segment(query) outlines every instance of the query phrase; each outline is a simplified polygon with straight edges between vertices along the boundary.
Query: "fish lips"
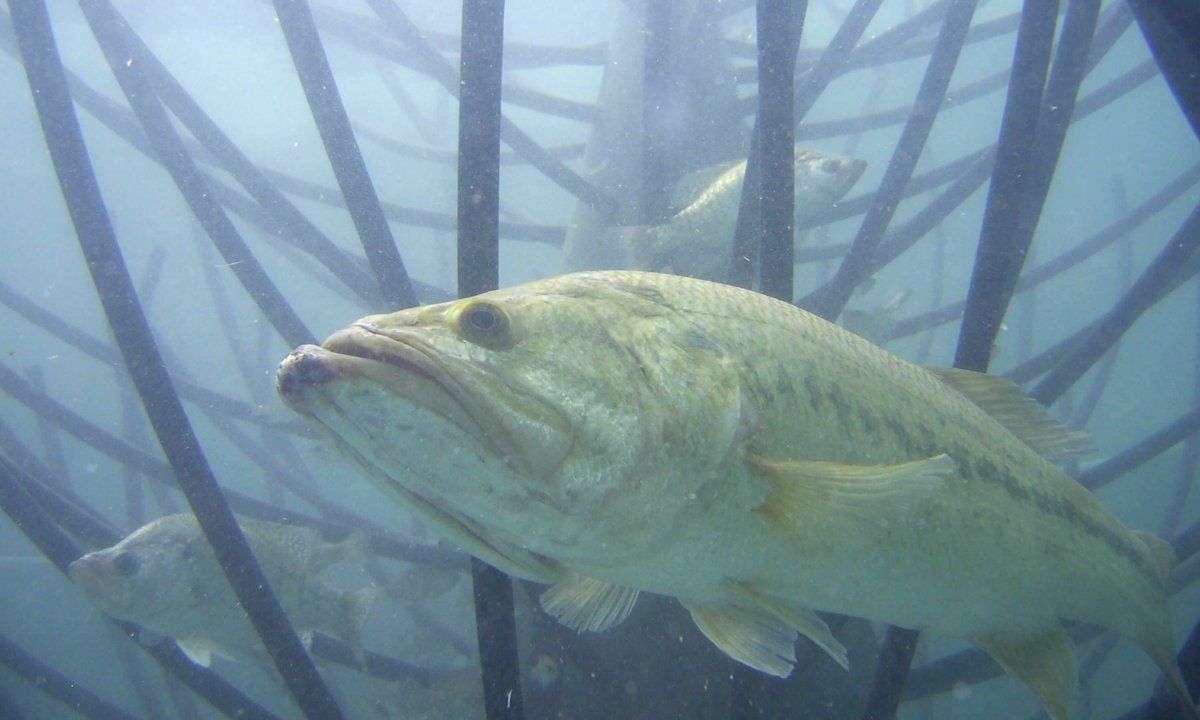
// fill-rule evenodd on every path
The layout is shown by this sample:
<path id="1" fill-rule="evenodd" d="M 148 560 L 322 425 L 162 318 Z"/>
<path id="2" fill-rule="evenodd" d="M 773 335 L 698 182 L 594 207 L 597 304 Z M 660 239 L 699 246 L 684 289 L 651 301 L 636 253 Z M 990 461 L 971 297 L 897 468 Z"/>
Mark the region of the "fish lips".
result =
<path id="1" fill-rule="evenodd" d="M 92 552 L 68 564 L 67 575 L 73 583 L 100 607 L 111 614 L 120 601 L 119 583 L 113 583 L 111 562 L 105 557 Z"/>
<path id="2" fill-rule="evenodd" d="M 538 423 L 505 422 L 487 399 L 484 384 L 471 381 L 485 373 L 467 360 L 444 357 L 408 331 L 381 329 L 368 322 L 361 321 L 330 336 L 322 346 L 304 345 L 295 349 L 281 364 L 277 376 L 277 390 L 284 401 L 295 410 L 318 419 L 322 400 L 319 388 L 329 381 L 359 379 L 375 384 L 402 399 L 439 415 L 470 436 L 486 451 L 504 460 L 514 473 L 541 480 L 560 469 L 573 446 L 569 426 L 557 411 L 544 403 L 537 404 Z M 490 385 L 510 390 L 507 383 Z"/>

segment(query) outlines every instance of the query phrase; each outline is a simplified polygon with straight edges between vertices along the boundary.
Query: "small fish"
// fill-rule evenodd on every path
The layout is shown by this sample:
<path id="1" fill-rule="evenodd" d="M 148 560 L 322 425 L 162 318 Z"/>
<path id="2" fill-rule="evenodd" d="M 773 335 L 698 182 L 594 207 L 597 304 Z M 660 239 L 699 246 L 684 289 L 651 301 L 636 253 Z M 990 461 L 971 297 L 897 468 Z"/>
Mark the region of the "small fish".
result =
<path id="1" fill-rule="evenodd" d="M 1172 550 L 1160 539 L 1127 529 L 1099 500 L 1052 462 L 1087 450 L 1087 439 L 1057 423 L 1007 379 L 962 370 L 921 368 L 788 303 L 735 287 L 663 274 L 611 271 L 564 275 L 456 301 L 363 318 L 317 346 L 300 346 L 280 365 L 277 388 L 287 404 L 329 431 L 383 488 L 468 551 L 513 575 L 552 585 L 541 597 L 542 608 L 571 628 L 601 631 L 625 619 L 642 591 L 677 597 L 706 636 L 730 657 L 766 673 L 784 677 L 792 671 L 796 633 L 809 638 L 845 668 L 848 653 L 815 611 L 836 612 L 964 639 L 985 651 L 1035 694 L 1053 720 L 1065 720 L 1077 686 L 1076 654 L 1061 619 L 1101 624 L 1136 642 L 1161 668 L 1182 700 L 1188 695 L 1176 660 L 1165 590 Z"/>
<path id="2" fill-rule="evenodd" d="M 265 653 L 193 514 L 163 516 L 143 526 L 112 547 L 89 553 L 69 565 L 68 576 L 101 610 L 118 619 L 135 622 L 148 631 L 172 638 L 193 661 L 207 667 L 213 655 L 261 658 Z M 240 518 L 239 524 L 287 615 L 303 639 L 317 629 L 342 640 L 361 657 L 361 627 L 377 593 L 372 585 L 348 592 L 332 588 L 317 580 L 317 574 L 328 565 L 359 562 L 364 554 L 360 534 L 336 544 L 324 542 L 314 529 Z"/>
<path id="3" fill-rule="evenodd" d="M 673 195 L 673 205 L 682 209 L 664 224 L 627 228 L 623 237 L 630 267 L 712 280 L 724 280 L 727 273 L 747 161 L 743 160 L 702 169 L 684 177 L 677 186 Z M 803 148 L 795 148 L 795 222 L 797 227 L 833 205 L 844 196 L 863 174 L 867 165 L 865 161 Z"/>
<path id="4" fill-rule="evenodd" d="M 884 305 L 867 308 L 846 307 L 843 311 L 840 318 L 841 325 L 853 333 L 879 346 L 885 345 L 896 324 L 896 314 L 912 294 L 912 290 L 907 288 L 898 292 Z"/>

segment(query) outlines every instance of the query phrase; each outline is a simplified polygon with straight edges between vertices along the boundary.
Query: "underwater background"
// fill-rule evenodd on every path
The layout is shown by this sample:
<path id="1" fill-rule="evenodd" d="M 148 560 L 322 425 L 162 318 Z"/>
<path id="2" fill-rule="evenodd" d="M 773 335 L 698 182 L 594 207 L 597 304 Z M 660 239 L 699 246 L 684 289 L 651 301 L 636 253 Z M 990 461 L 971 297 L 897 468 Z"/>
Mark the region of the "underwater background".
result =
<path id="1" fill-rule="evenodd" d="M 53 0 L 45 5 L 104 204 L 144 312 L 215 478 L 237 498 L 233 510 L 275 520 L 322 518 L 335 541 L 353 527 L 372 535 L 368 567 L 336 567 L 322 579 L 344 589 L 372 581 L 384 590 L 363 631 L 374 674 L 361 673 L 333 643 L 319 666 L 346 718 L 484 718 L 469 559 L 372 486 L 275 397 L 275 367 L 297 342 L 283 314 L 318 341 L 361 315 L 399 309 L 408 283 L 423 304 L 455 298 L 460 36 L 464 10 L 457 2 L 372 0 L 352 3 Z M 995 167 L 1021 170 L 1003 180 L 1023 193 L 1043 160 L 1055 169 L 1019 282 L 990 355 L 990 371 L 1010 375 L 1067 424 L 1087 430 L 1097 450 L 1071 468 L 1125 524 L 1172 540 L 1179 555 L 1171 603 L 1180 644 L 1199 620 L 1197 459 L 1200 454 L 1200 257 L 1196 253 L 1200 172 L 1195 75 L 1174 93 L 1162 69 L 1198 65 L 1197 36 L 1170 22 L 1169 3 L 985 0 L 810 1 L 795 66 L 796 145 L 867 161 L 866 170 L 847 194 L 797 229 L 792 298 L 802 302 L 831 280 L 882 193 L 904 192 L 847 293 L 842 323 L 908 360 L 944 367 L 953 364 Z M 10 0 L 0 21 L 0 441 L 5 485 L 0 522 L 0 717 L 224 717 L 141 650 L 163 640 L 112 624 L 27 537 L 36 523 L 20 510 L 23 496 L 69 531 L 81 552 L 102 547 L 99 532 L 83 535 L 54 497 L 120 537 L 153 518 L 187 509 L 117 349 L 51 160 L 12 23 L 39 3 Z M 757 103 L 755 3 L 732 0 L 509 2 L 504 6 L 503 137 L 499 168 L 499 286 L 571 271 L 622 266 L 623 229 L 668 221 L 673 187 L 694 172 L 748 156 Z M 517 581 L 513 590 L 525 718 L 860 717 L 873 683 L 879 628 L 852 619 L 834 631 L 863 658 L 847 673 L 802 647 L 798 672 L 750 703 L 730 660 L 708 644 L 675 602 L 646 597 L 628 621 L 606 633 L 575 635 L 537 610 L 537 586 Z M 1042 13 L 1059 31 L 1090 9 L 1098 11 L 1073 112 L 1034 97 L 1040 143 L 1063 112 L 1072 115 L 1060 153 L 1012 139 L 992 164 L 1006 115 L 1022 14 Z M 1027 718 L 1037 709 L 1023 688 L 961 642 L 922 635 L 897 718 Z M 1147 701 L 1158 672 L 1134 645 L 1085 628 L 1078 638 L 1082 688 L 1073 718 L 1116 718 Z M 975 4 L 963 47 L 926 140 L 913 159 L 896 152 L 947 16 Z M 328 150 L 317 123 L 337 124 L 336 106 L 312 107 L 286 36 L 309 7 L 328 65 L 356 143 Z M 210 668 L 257 705 L 243 716 L 303 716 L 269 662 L 217 657 Z M 229 220 L 201 222 L 162 161 L 153 134 L 172 127 L 204 182 L 199 194 Z M 173 113 L 157 130 L 143 126 L 113 71 L 136 74 L 142 98 Z M 381 266 L 359 238 L 373 233 L 398 248 L 404 283 L 379 283 Z M 1052 81 L 1074 38 L 1047 33 Z M 257 264 L 275 290 L 247 292 L 245 264 Z M 225 227 L 245 243 L 219 252 L 209 235 Z M 991 213 L 1022 215 L 1021 202 L 999 197 Z M 912 178 L 888 185 L 888 172 L 914 159 Z M 371 185 L 345 185 L 360 156 Z M 1151 49 L 1155 31 L 1177 43 Z M 251 174 L 273 190 L 247 188 Z M 206 114 L 223 139 L 194 118 Z M 238 170 L 230 146 L 248 161 Z"/>

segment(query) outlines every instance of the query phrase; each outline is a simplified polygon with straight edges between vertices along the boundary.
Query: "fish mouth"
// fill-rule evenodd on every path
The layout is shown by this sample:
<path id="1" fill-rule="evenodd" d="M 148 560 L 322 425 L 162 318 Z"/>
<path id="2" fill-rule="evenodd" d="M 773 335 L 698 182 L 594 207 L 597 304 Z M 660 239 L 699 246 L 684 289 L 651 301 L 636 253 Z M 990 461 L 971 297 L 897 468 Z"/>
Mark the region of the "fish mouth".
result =
<path id="1" fill-rule="evenodd" d="M 868 166 L 867 160 L 855 158 L 845 158 L 842 162 L 843 171 L 846 173 L 845 192 L 847 192 L 855 185 L 865 172 Z"/>
<path id="2" fill-rule="evenodd" d="M 403 400 L 438 415 L 472 438 L 485 452 L 502 459 L 514 473 L 539 480 L 558 470 L 569 453 L 571 444 L 564 419 L 552 407 L 526 399 L 522 406 L 535 408 L 540 427 L 551 429 L 535 437 L 522 437 L 522 423 L 504 423 L 493 403 L 486 400 L 485 384 L 477 382 L 487 371 L 468 360 L 444 357 L 410 329 L 384 329 L 364 319 L 330 336 L 322 346 L 304 345 L 297 348 L 281 363 L 277 376 L 277 389 L 283 401 L 295 410 L 319 421 L 324 401 L 319 388 L 334 380 L 364 380 Z"/>
<path id="3" fill-rule="evenodd" d="M 322 346 L 300 345 L 281 363 L 277 376 L 277 391 L 288 406 L 326 428 L 382 489 L 400 498 L 443 533 L 469 551 L 511 574 L 550 583 L 561 574 L 554 564 L 522 547 L 517 539 L 490 531 L 490 502 L 527 502 L 547 476 L 560 470 L 575 441 L 563 414 L 544 402 L 527 397 L 516 383 L 484 383 L 487 370 L 474 361 L 440 354 L 413 328 L 381 329 L 366 319 L 332 335 Z M 460 456 L 488 454 L 506 469 L 506 480 L 487 481 L 488 472 L 473 472 L 469 466 L 448 484 L 419 460 L 399 455 L 377 423 L 354 417 L 353 396 L 361 390 L 342 381 L 370 386 L 370 390 L 438 416 L 460 434 L 439 436 L 438 440 L 474 442 L 475 450 Z M 536 416 L 536 421 L 504 423 L 501 416 L 504 412 L 488 400 L 488 388 L 500 387 L 524 400 L 523 408 Z M 450 448 L 435 444 L 429 448 L 432 454 L 454 455 Z M 497 483 L 516 482 L 503 493 Z M 414 425 L 410 431 L 419 438 L 423 429 Z"/>
<path id="4" fill-rule="evenodd" d="M 95 602 L 103 607 L 108 608 L 111 604 L 110 592 L 111 588 L 105 579 L 107 575 L 101 566 L 102 560 L 88 554 L 68 564 L 67 573 L 70 580 Z"/>

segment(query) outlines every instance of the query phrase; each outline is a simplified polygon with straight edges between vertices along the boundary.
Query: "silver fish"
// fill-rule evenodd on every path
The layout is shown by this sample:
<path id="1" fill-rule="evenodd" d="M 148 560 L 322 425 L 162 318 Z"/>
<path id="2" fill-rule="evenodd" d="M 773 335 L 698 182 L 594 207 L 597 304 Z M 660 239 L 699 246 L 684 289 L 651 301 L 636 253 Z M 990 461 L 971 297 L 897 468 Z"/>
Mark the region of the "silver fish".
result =
<path id="1" fill-rule="evenodd" d="M 697 171 L 681 180 L 674 193 L 673 203 L 682 209 L 664 224 L 629 228 L 623 237 L 630 267 L 712 280 L 723 280 L 732 252 L 733 238 L 747 162 L 743 160 Z M 795 221 L 798 226 L 831 207 L 849 191 L 865 171 L 867 163 L 863 160 L 835 155 L 812 149 L 795 148 Z"/>
<path id="2" fill-rule="evenodd" d="M 260 658 L 265 654 L 258 639 L 193 515 L 179 514 L 158 518 L 138 529 L 112 547 L 88 553 L 68 566 L 70 579 L 103 611 L 118 619 L 132 621 L 157 634 L 172 638 L 195 663 L 208 666 L 213 655 Z M 369 585 L 350 593 L 329 587 L 315 577 L 325 567 L 340 562 L 360 562 L 362 554 L 358 535 L 341 544 L 326 544 L 313 529 L 240 518 L 239 525 L 290 620 L 303 637 L 317 629 L 340 639 L 360 655 L 362 625 L 376 597 L 376 587 Z"/>

